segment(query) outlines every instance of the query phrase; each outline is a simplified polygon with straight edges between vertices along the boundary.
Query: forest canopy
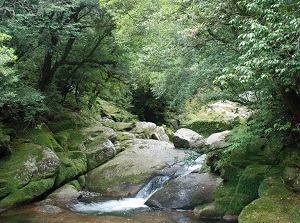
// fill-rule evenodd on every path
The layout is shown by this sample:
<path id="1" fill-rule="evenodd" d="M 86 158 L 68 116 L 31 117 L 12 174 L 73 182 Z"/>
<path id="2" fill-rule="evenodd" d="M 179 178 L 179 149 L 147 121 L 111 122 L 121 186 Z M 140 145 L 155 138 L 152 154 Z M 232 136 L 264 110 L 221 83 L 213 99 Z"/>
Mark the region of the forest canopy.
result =
<path id="1" fill-rule="evenodd" d="M 81 108 L 91 109 L 100 97 L 112 100 L 138 114 L 141 119 L 153 121 L 162 121 L 167 111 L 180 112 L 187 102 L 195 97 L 199 97 L 203 100 L 231 100 L 247 106 L 255 112 L 248 126 L 262 135 L 266 135 L 273 131 L 288 132 L 298 132 L 300 119 L 300 82 L 299 65 L 300 2 L 295 0 L 215 0 L 211 1 L 201 0 L 99 0 L 48 1 L 44 0 L 15 0 L 0 2 L 1 29 L 0 48 L 1 58 L 0 71 L 1 79 L 0 88 L 1 94 L 0 109 L 2 120 L 13 118 L 34 122 L 39 115 L 59 112 L 66 103 L 75 103 Z"/>

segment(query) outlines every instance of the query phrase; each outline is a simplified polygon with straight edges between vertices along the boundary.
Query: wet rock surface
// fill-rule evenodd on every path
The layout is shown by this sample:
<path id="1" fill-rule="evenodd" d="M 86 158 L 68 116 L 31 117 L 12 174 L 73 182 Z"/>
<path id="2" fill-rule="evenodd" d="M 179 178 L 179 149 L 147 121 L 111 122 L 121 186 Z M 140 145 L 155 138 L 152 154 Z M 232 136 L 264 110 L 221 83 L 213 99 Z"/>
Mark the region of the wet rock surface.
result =
<path id="1" fill-rule="evenodd" d="M 186 176 L 181 176 L 172 180 L 163 188 L 150 197 L 146 203 L 147 205 L 161 208 L 176 209 L 192 209 L 198 205 L 206 204 L 213 201 L 213 194 L 216 187 L 223 181 L 218 177 L 212 174 L 205 173 L 203 174 L 193 173 Z"/>

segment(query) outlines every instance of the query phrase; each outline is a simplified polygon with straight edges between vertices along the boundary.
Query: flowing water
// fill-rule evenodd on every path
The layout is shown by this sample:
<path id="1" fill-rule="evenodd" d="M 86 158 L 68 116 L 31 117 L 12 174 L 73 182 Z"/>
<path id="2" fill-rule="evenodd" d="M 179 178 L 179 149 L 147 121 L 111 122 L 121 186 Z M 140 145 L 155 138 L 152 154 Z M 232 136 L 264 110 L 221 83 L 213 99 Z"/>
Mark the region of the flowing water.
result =
<path id="1" fill-rule="evenodd" d="M 191 211 L 173 210 L 154 210 L 145 205 L 145 203 L 150 197 L 154 193 L 165 185 L 169 181 L 170 177 L 168 176 L 156 176 L 133 197 L 120 199 L 107 200 L 97 197 L 91 200 L 90 199 L 78 201 L 66 207 L 62 207 L 63 211 L 61 213 L 53 214 L 45 213 L 38 211 L 38 207 L 33 204 L 10 210 L 0 214 L 0 222 L 3 223 L 121 223 L 125 222 L 134 223 L 223 223 L 223 221 L 205 221 L 194 219 L 193 212 Z M 205 157 L 206 156 L 202 156 L 197 159 L 195 164 L 177 172 L 174 176 L 188 175 L 196 169 L 200 168 Z"/>
<path id="2" fill-rule="evenodd" d="M 89 202 L 79 201 L 69 206 L 70 209 L 75 212 L 85 214 L 102 215 L 100 214 L 119 212 L 124 212 L 141 210 L 145 211 L 151 209 L 145 205 L 146 201 L 158 190 L 165 186 L 171 177 L 167 176 L 156 176 L 145 186 L 137 193 L 135 197 L 129 198 L 125 198 L 114 200 L 103 201 L 93 202 Z M 184 176 L 189 174 L 195 170 L 201 168 L 202 164 L 205 159 L 205 155 L 202 155 L 193 162 L 193 165 L 185 166 L 174 174 L 176 176 Z"/>
<path id="3" fill-rule="evenodd" d="M 139 191 L 135 197 L 129 198 L 125 198 L 113 200 L 94 202 L 89 202 L 79 201 L 75 203 L 70 205 L 69 208 L 73 211 L 78 213 L 98 215 L 108 213 L 120 212 L 124 212 L 137 210 L 149 210 L 150 208 L 144 204 L 149 198 L 153 194 L 158 190 L 164 186 L 171 177 L 165 176 L 158 176 L 153 178 L 150 182 Z"/>

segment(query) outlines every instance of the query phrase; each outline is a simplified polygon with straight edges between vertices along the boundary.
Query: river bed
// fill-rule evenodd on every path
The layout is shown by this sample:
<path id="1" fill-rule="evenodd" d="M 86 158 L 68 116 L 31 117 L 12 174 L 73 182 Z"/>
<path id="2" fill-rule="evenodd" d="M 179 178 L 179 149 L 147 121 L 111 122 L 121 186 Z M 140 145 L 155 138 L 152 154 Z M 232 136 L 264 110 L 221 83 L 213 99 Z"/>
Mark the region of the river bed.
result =
<path id="1" fill-rule="evenodd" d="M 222 221 L 203 221 L 195 219 L 191 211 L 165 211 L 159 210 L 137 211 L 129 213 L 123 213 L 102 215 L 98 216 L 78 214 L 71 211 L 67 209 L 63 209 L 61 213 L 56 214 L 52 214 L 44 213 L 38 211 L 38 207 L 33 204 L 6 211 L 0 214 L 0 222 L 3 223 L 127 223 L 125 222 L 132 223 L 225 223 Z"/>

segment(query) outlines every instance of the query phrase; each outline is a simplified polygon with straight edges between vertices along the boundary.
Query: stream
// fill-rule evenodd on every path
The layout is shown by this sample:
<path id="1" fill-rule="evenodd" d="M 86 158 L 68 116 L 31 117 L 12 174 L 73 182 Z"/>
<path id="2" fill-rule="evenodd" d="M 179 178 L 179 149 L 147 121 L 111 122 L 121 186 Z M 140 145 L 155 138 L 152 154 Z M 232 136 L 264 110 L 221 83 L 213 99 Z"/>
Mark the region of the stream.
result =
<path id="1" fill-rule="evenodd" d="M 108 213 L 125 213 L 129 211 L 136 211 L 134 210 L 145 211 L 150 210 L 150 208 L 144 204 L 154 193 L 165 185 L 171 177 L 165 176 L 156 176 L 145 186 L 132 198 L 125 198 L 113 200 L 103 201 L 93 202 L 95 201 L 89 202 L 79 201 L 73 204 L 69 205 L 69 208 L 73 211 L 77 213 L 97 215 Z"/>
<path id="2" fill-rule="evenodd" d="M 205 157 L 206 156 L 202 156 L 197 159 L 195 164 L 179 171 L 172 176 L 156 176 L 138 192 L 134 197 L 115 199 L 104 198 L 100 196 L 94 196 L 83 198 L 71 204 L 62 206 L 60 207 L 62 211 L 55 214 L 50 214 L 39 210 L 37 205 L 32 204 L 9 210 L 0 214 L 0 222 L 7 223 L 121 223 L 125 222 L 136 223 L 224 223 L 224 221 L 205 221 L 194 219 L 193 211 L 179 210 L 160 210 L 151 208 L 145 205 L 145 202 L 157 191 L 167 184 L 170 179 L 175 177 L 187 175 L 195 170 L 200 168 Z"/>

